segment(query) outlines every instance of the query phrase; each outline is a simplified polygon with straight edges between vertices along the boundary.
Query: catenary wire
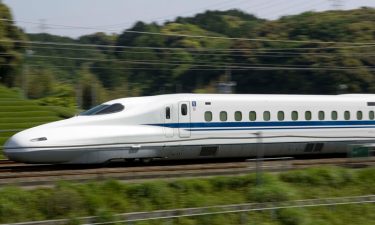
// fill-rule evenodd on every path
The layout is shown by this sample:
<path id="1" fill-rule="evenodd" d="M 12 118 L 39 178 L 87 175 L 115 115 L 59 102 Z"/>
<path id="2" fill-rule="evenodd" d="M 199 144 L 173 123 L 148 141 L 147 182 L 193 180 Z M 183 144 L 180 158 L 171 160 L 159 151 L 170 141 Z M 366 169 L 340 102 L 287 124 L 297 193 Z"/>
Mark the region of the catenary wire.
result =
<path id="1" fill-rule="evenodd" d="M 131 33 L 140 34 L 155 35 L 173 37 L 197 38 L 201 39 L 202 38 L 208 39 L 229 40 L 249 41 L 256 42 L 271 42 L 276 43 L 274 42 L 281 43 L 299 43 L 322 44 L 332 44 L 353 45 L 375 45 L 375 42 L 355 42 L 357 43 L 349 42 L 326 41 L 302 40 L 294 40 L 278 39 L 256 38 L 231 37 L 217 36 L 198 35 L 188 34 L 168 33 L 154 32 L 142 31 L 126 30 L 122 33 Z M 90 27 L 74 26 L 60 25 L 52 24 L 44 24 L 49 25 L 67 27 L 75 27 L 83 29 L 94 29 Z M 36 22 L 20 21 L 13 20 L 7 19 L 0 19 L 4 21 L 21 22 L 36 24 L 41 24 Z"/>
<path id="2" fill-rule="evenodd" d="M 247 51 L 251 51 L 255 49 L 244 48 L 242 49 L 231 49 L 225 48 L 227 49 L 209 48 L 191 48 L 161 47 L 139 46 L 132 46 L 110 45 L 89 44 L 73 43 L 52 42 L 36 41 L 15 40 L 5 39 L 0 39 L 0 42 L 16 43 L 29 44 L 41 45 L 62 46 L 87 47 L 109 48 L 134 49 L 162 50 L 175 50 L 196 51 L 200 52 L 205 51 L 226 52 Z M 279 51 L 288 50 L 304 50 L 327 49 L 342 49 L 363 48 L 367 49 L 375 46 L 375 42 L 374 44 L 355 45 L 349 46 L 339 46 L 321 47 L 311 48 L 313 47 L 303 48 L 275 48 L 277 49 L 269 48 L 258 48 L 258 50 L 281 50 Z"/>

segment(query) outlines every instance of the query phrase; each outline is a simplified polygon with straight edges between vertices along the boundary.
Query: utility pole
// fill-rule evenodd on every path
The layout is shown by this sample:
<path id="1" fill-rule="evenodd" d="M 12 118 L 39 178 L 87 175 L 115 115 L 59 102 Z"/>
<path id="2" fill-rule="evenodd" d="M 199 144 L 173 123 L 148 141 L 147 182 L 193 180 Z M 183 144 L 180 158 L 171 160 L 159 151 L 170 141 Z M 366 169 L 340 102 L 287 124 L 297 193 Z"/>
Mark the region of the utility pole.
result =
<path id="1" fill-rule="evenodd" d="M 264 153 L 263 149 L 262 136 L 262 132 L 260 131 L 256 133 L 255 134 L 257 138 L 257 143 L 256 156 L 257 154 L 256 163 L 256 185 L 259 186 L 262 184 L 262 168 Z"/>
<path id="2" fill-rule="evenodd" d="M 218 94 L 219 93 L 229 94 L 233 93 L 233 87 L 237 86 L 236 85 L 236 82 L 231 81 L 232 77 L 231 76 L 231 70 L 227 67 L 225 71 L 224 80 L 223 82 L 219 82 L 217 85 Z"/>
<path id="3" fill-rule="evenodd" d="M 343 0 L 330 0 L 331 2 L 331 7 L 336 10 L 341 10 L 343 7 Z"/>
<path id="4" fill-rule="evenodd" d="M 28 82 L 29 68 L 28 61 L 29 57 L 31 57 L 34 52 L 31 50 L 27 49 L 25 53 L 25 60 L 22 69 L 22 80 L 21 84 L 23 92 L 23 96 L 26 100 L 27 99 L 28 87 Z"/>
<path id="5" fill-rule="evenodd" d="M 39 24 L 38 29 L 39 27 L 40 33 L 46 33 L 46 32 L 48 28 L 46 24 L 46 19 L 40 19 L 39 22 L 40 20 Z"/>
<path id="6" fill-rule="evenodd" d="M 93 83 L 92 81 L 91 90 L 91 107 L 96 106 L 97 102 L 97 84 L 95 80 Z"/>

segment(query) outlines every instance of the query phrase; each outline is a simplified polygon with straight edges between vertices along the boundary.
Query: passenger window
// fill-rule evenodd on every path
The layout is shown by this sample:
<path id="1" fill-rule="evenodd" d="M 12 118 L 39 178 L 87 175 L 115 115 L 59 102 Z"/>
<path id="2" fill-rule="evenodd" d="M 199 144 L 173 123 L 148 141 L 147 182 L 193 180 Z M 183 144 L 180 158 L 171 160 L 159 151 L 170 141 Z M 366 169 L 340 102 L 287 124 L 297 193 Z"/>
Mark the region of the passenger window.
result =
<path id="1" fill-rule="evenodd" d="M 344 119 L 346 120 L 350 120 L 350 112 L 349 111 L 345 111 L 344 114 Z"/>
<path id="2" fill-rule="evenodd" d="M 370 120 L 374 120 L 375 116 L 375 115 L 374 111 L 369 111 L 369 118 Z"/>
<path id="3" fill-rule="evenodd" d="M 171 117 L 170 113 L 171 115 L 171 112 L 170 107 L 166 107 L 166 109 L 165 113 L 166 119 L 170 119 Z"/>
<path id="4" fill-rule="evenodd" d="M 362 120 L 363 116 L 362 111 L 357 111 L 357 120 Z"/>
<path id="5" fill-rule="evenodd" d="M 279 111 L 277 116 L 279 121 L 283 121 L 285 117 L 284 114 L 284 112 L 283 111 Z"/>
<path id="6" fill-rule="evenodd" d="M 250 111 L 249 114 L 249 120 L 251 121 L 255 121 L 256 119 L 256 112 L 254 111 Z"/>
<path id="7" fill-rule="evenodd" d="M 182 104 L 181 107 L 181 114 L 185 116 L 186 114 L 187 116 L 187 104 Z"/>
<path id="8" fill-rule="evenodd" d="M 331 119 L 333 120 L 337 120 L 338 118 L 338 116 L 337 111 L 332 111 L 331 114 Z"/>
<path id="9" fill-rule="evenodd" d="M 263 116 L 264 121 L 269 121 L 270 119 L 270 112 L 268 111 L 264 111 Z"/>
<path id="10" fill-rule="evenodd" d="M 318 115 L 319 120 L 324 120 L 325 119 L 325 115 L 324 111 L 320 111 L 319 110 Z"/>
<path id="11" fill-rule="evenodd" d="M 296 111 L 292 111 L 291 116 L 293 121 L 299 120 L 298 119 L 298 112 Z"/>
<path id="12" fill-rule="evenodd" d="M 223 121 L 227 121 L 227 112 L 225 111 L 221 111 L 220 114 L 220 120 Z"/>
<path id="13" fill-rule="evenodd" d="M 312 116 L 312 115 L 311 111 L 305 111 L 305 120 L 311 120 Z"/>
<path id="14" fill-rule="evenodd" d="M 236 111 L 235 114 L 235 120 L 238 121 L 242 121 L 242 112 L 238 111 Z"/>
<path id="15" fill-rule="evenodd" d="M 212 112 L 210 111 L 206 111 L 204 117 L 205 117 L 205 121 L 209 122 L 212 121 L 213 116 L 212 118 Z"/>

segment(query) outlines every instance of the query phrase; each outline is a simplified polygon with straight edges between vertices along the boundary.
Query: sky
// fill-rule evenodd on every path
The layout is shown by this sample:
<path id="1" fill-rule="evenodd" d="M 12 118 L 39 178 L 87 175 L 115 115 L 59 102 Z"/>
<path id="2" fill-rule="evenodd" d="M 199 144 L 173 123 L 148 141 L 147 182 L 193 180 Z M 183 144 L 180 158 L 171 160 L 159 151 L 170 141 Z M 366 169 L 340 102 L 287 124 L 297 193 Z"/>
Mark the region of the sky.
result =
<path id="1" fill-rule="evenodd" d="M 44 32 L 58 35 L 69 36 L 75 38 L 83 35 L 97 32 L 116 33 L 120 33 L 124 30 L 129 28 L 137 21 L 161 23 L 172 20 L 179 16 L 191 16 L 209 10 L 219 10 L 238 9 L 254 15 L 258 17 L 273 20 L 281 16 L 298 14 L 305 11 L 322 11 L 334 9 L 341 9 L 343 10 L 357 8 L 364 6 L 371 7 L 375 7 L 375 0 L 203 0 L 96 0 L 1 0 L 11 9 L 17 24 L 29 33 L 37 33 Z"/>

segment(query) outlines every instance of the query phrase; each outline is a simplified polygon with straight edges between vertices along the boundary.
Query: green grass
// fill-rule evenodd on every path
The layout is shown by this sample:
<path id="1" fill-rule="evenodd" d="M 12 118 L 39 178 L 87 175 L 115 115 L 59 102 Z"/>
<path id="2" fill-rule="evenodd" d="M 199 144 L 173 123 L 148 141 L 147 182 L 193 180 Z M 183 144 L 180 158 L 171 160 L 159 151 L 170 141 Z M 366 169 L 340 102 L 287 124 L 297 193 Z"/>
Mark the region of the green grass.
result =
<path id="1" fill-rule="evenodd" d="M 1 106 L 0 108 L 0 112 L 12 112 L 25 111 L 30 112 L 35 111 L 39 111 L 45 107 L 37 106 L 27 106 L 21 105 L 19 106 Z"/>
<path id="2" fill-rule="evenodd" d="M 3 106 L 35 106 L 36 104 L 32 101 L 28 101 L 15 99 L 11 100 L 1 100 L 0 98 L 0 105 Z"/>
<path id="3" fill-rule="evenodd" d="M 17 117 L 22 118 L 22 117 L 26 118 L 35 117 L 47 117 L 56 116 L 56 113 L 55 113 L 51 111 L 39 111 L 27 112 L 21 111 L 23 112 L 0 112 L 0 118 L 7 117 Z"/>
<path id="4" fill-rule="evenodd" d="M 26 100 L 21 98 L 21 94 L 18 90 L 14 89 L 9 89 L 5 87 L 0 85 L 0 130 L 26 129 L 32 127 L 46 123 L 70 117 L 74 115 L 75 111 L 61 107 L 43 106 L 38 105 L 36 101 Z M 6 140 L 16 132 L 0 132 L 0 145 L 1 147 Z M 0 158 L 4 158 L 3 157 L 0 150 Z M 0 209 L 1 212 L 1 206 Z"/>
<path id="5" fill-rule="evenodd" d="M 46 123 L 44 122 L 29 122 L 27 123 L 0 123 L 0 128 L 5 130 L 12 129 L 24 129 L 40 125 Z"/>
<path id="6" fill-rule="evenodd" d="M 9 137 L 15 134 L 17 131 L 8 131 L 10 132 L 6 131 L 8 132 L 0 132 L 0 137 Z"/>
<path id="7" fill-rule="evenodd" d="M 257 187 L 255 175 L 193 179 L 181 179 L 170 181 L 149 181 L 141 183 L 122 183 L 114 181 L 95 182 L 84 184 L 61 183 L 52 188 L 22 189 L 15 187 L 0 188 L 0 222 L 2 223 L 63 218 L 68 218 L 97 215 L 102 216 L 106 215 L 107 219 L 113 218 L 114 214 L 118 213 L 207 206 L 253 202 L 283 201 L 313 198 L 319 198 L 339 196 L 350 196 L 375 194 L 375 169 L 360 169 L 354 170 L 330 167 L 311 169 L 273 174 L 265 174 L 262 185 Z M 270 211 L 245 213 L 249 224 L 285 225 L 356 224 L 375 225 L 375 204 L 365 204 L 361 205 L 331 206 L 324 207 L 283 209 Z M 175 220 L 173 224 L 214 224 L 240 224 L 240 214 L 224 214 L 226 215 L 196 217 Z M 152 221 L 137 224 L 162 224 L 166 221 Z M 299 173 L 303 173 L 304 179 L 300 180 L 292 178 Z"/>
<path id="8" fill-rule="evenodd" d="M 0 137 L 0 146 L 3 146 L 8 139 L 10 137 Z"/>
<path id="9" fill-rule="evenodd" d="M 23 123 L 32 121 L 33 122 L 48 122 L 60 120 L 62 118 L 55 116 L 47 116 L 43 117 L 0 117 L 0 123 Z"/>

